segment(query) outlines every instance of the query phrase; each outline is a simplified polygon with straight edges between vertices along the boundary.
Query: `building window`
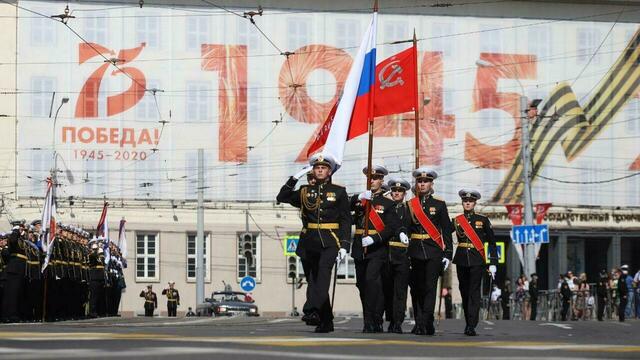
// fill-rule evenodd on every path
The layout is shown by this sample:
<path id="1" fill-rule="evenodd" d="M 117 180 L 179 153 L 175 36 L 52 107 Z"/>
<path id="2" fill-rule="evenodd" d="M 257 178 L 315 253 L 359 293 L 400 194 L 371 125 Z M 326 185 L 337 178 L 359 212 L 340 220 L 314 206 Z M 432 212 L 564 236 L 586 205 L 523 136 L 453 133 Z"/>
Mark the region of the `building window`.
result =
<path id="1" fill-rule="evenodd" d="M 347 256 L 343 262 L 339 264 L 337 275 L 337 278 L 341 280 L 354 280 L 356 275 L 355 272 L 355 265 L 354 260 L 351 256 Z"/>
<path id="2" fill-rule="evenodd" d="M 248 276 L 253 277 L 256 281 L 260 281 L 261 277 L 261 251 L 260 247 L 261 243 L 261 237 L 259 232 L 237 232 L 237 281 L 240 281 L 243 277 Z"/>
<path id="3" fill-rule="evenodd" d="M 136 44 L 145 43 L 147 47 L 156 49 L 160 47 L 160 18 L 153 16 L 148 16 L 144 17 L 140 17 L 136 18 Z"/>
<path id="4" fill-rule="evenodd" d="M 454 23 L 435 23 L 432 27 L 432 32 L 431 37 L 433 38 L 431 42 L 432 43 L 431 50 L 438 52 L 442 52 L 444 57 L 448 58 L 453 55 L 454 46 L 453 48 L 454 41 L 452 41 L 451 36 L 454 32 Z"/>
<path id="5" fill-rule="evenodd" d="M 83 37 L 89 42 L 97 43 L 97 44 L 105 46 L 108 44 L 108 38 L 107 17 L 100 14 L 91 14 L 94 16 L 86 17 L 84 20 L 84 28 L 85 26 Z"/>
<path id="6" fill-rule="evenodd" d="M 384 36 L 385 42 L 390 42 L 403 40 L 407 40 L 410 38 L 409 33 L 408 23 L 404 21 L 388 21 L 384 23 Z M 407 46 L 407 44 L 398 44 L 392 45 L 385 51 L 386 57 L 404 50 Z"/>
<path id="7" fill-rule="evenodd" d="M 32 150 L 31 163 L 31 172 L 25 175 L 31 176 L 30 181 L 31 196 L 36 196 L 40 197 L 44 196 L 47 187 L 46 183 L 46 179 L 50 174 L 49 169 L 53 168 L 52 161 L 52 153 L 46 151 L 36 150 Z"/>
<path id="8" fill-rule="evenodd" d="M 592 56 L 596 49 L 599 43 L 600 39 L 600 34 L 598 30 L 591 28 L 580 28 L 577 32 L 577 57 L 576 59 L 578 64 L 583 64 L 587 63 Z M 599 56 L 595 55 L 591 61 L 592 64 L 599 64 Z"/>
<path id="9" fill-rule="evenodd" d="M 261 40 L 260 35 L 257 29 L 249 22 L 244 19 L 238 19 L 238 43 L 243 44 L 247 46 L 249 52 L 255 51 L 261 49 Z"/>
<path id="10" fill-rule="evenodd" d="M 55 78 L 51 77 L 38 77 L 40 76 L 31 78 L 32 101 L 31 108 L 31 116 L 37 116 L 48 117 L 51 105 L 52 94 L 55 90 L 56 82 Z"/>
<path id="11" fill-rule="evenodd" d="M 186 120 L 192 122 L 206 122 L 210 121 L 209 116 L 210 111 L 209 106 L 210 84 L 203 82 L 189 82 L 186 86 Z"/>
<path id="12" fill-rule="evenodd" d="M 311 22 L 310 19 L 302 18 L 290 18 L 287 23 L 288 45 L 289 51 L 294 51 L 301 47 L 306 45 L 309 43 L 310 35 L 310 26 Z"/>
<path id="13" fill-rule="evenodd" d="M 533 27 L 528 29 L 528 43 L 529 53 L 537 56 L 538 61 L 544 60 L 550 58 L 551 36 L 550 38 L 549 28 L 545 27 L 537 26 L 539 27 Z"/>
<path id="14" fill-rule="evenodd" d="M 210 34 L 209 24 L 210 22 L 208 17 L 202 16 L 193 16 L 186 19 L 186 25 L 187 29 L 186 34 L 186 46 L 187 50 L 191 50 L 200 51 L 201 45 L 207 43 L 209 40 L 209 32 Z"/>
<path id="15" fill-rule="evenodd" d="M 481 25 L 479 31 L 480 29 L 480 38 L 479 36 L 480 44 L 480 52 L 491 53 L 502 53 L 502 35 L 501 30 L 495 30 L 496 25 Z"/>
<path id="16" fill-rule="evenodd" d="M 154 94 L 150 91 L 146 91 L 142 99 L 136 106 L 136 110 L 137 120 L 144 121 L 160 121 L 158 110 L 160 104 L 161 96 L 156 95 L 154 100 Z M 160 85 L 159 81 L 155 80 L 147 80 L 147 89 L 160 89 Z M 156 101 L 157 100 L 158 104 L 156 107 Z"/>
<path id="17" fill-rule="evenodd" d="M 197 233 L 187 233 L 187 282 L 196 282 L 196 245 Z M 205 237 L 203 253 L 203 265 L 205 269 L 205 281 L 210 282 L 210 270 L 209 253 L 208 249 L 210 249 L 210 234 L 205 232 Z"/>
<path id="18" fill-rule="evenodd" d="M 106 159 L 99 160 L 100 154 L 95 150 L 87 150 L 87 158 L 84 162 L 83 191 L 84 197 L 101 197 L 101 192 L 109 189 L 108 183 L 109 177 L 109 172 L 107 171 L 107 163 Z"/>
<path id="19" fill-rule="evenodd" d="M 151 157 L 144 160 L 139 160 L 136 162 L 135 183 L 135 198 L 156 199 L 160 198 L 161 182 L 161 170 L 158 155 L 147 151 L 146 156 Z M 124 161 L 127 152 L 123 151 L 122 154 Z M 129 156 L 133 152 L 128 152 Z"/>
<path id="20" fill-rule="evenodd" d="M 159 280 L 158 272 L 159 258 L 159 239 L 157 233 L 136 233 L 136 281 L 155 281 Z"/>
<path id="21" fill-rule="evenodd" d="M 55 46 L 56 40 L 56 34 L 54 26 L 54 22 L 49 19 L 39 17 L 35 17 L 31 19 L 31 46 Z"/>
<path id="22" fill-rule="evenodd" d="M 336 38 L 336 46 L 347 51 L 353 51 L 358 50 L 355 48 L 359 45 L 360 37 L 360 25 L 359 21 L 355 20 L 339 19 L 341 20 L 336 20 L 336 30 L 335 34 Z M 346 49 L 348 48 L 354 48 L 352 49 Z"/>

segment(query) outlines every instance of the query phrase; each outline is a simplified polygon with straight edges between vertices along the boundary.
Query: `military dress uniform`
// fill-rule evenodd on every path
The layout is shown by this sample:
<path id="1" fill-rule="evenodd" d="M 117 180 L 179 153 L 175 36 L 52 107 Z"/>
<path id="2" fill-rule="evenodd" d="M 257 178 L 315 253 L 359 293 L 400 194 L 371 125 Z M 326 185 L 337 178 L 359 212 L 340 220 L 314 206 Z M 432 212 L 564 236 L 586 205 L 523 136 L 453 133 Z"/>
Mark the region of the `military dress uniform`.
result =
<path id="1" fill-rule="evenodd" d="M 145 300 L 144 306 L 145 314 L 146 317 L 153 317 L 154 311 L 157 307 L 157 298 L 156 294 L 152 290 L 151 286 L 148 286 L 147 291 L 144 291 L 144 290 L 140 293 L 140 297 L 143 297 Z"/>
<path id="2" fill-rule="evenodd" d="M 29 240 L 24 240 L 27 259 L 27 265 L 26 269 L 27 273 L 25 279 L 25 294 L 26 298 L 24 304 L 26 307 L 26 312 L 23 316 L 24 319 L 30 321 L 40 321 L 42 318 L 42 308 L 43 286 L 41 268 L 41 259 L 42 253 L 35 243 Z"/>
<path id="3" fill-rule="evenodd" d="M 387 320 L 390 322 L 388 332 L 402 333 L 401 326 L 405 317 L 408 285 L 410 272 L 410 263 L 408 253 L 408 244 L 403 243 L 396 234 L 389 241 L 389 250 L 388 262 L 383 277 L 384 287 L 385 309 Z M 401 200 L 397 202 L 394 210 L 397 218 L 400 224 L 397 232 L 407 234 L 408 230 L 402 225 L 409 220 L 411 215 L 407 203 Z M 387 183 L 391 190 L 399 190 L 405 192 L 410 189 L 410 185 L 407 181 L 398 179 L 392 179 Z"/>
<path id="4" fill-rule="evenodd" d="M 376 229 L 370 215 L 367 234 L 373 239 L 373 244 L 363 248 L 362 240 L 365 235 L 364 227 L 366 207 L 364 200 L 360 200 L 358 195 L 353 195 L 350 201 L 353 214 L 353 221 L 356 226 L 354 237 L 351 246 L 351 256 L 354 260 L 356 273 L 356 285 L 359 291 L 363 312 L 364 324 L 363 333 L 383 332 L 384 297 L 382 276 L 388 257 L 389 239 L 393 237 L 399 225 L 397 219 L 395 211 L 395 202 L 384 196 L 381 188 L 376 193 L 372 194 L 370 209 L 376 213 L 383 224 L 384 229 L 379 233 Z M 386 176 L 388 172 L 383 166 L 374 166 L 371 175 Z M 362 172 L 367 174 L 367 167 Z"/>
<path id="5" fill-rule="evenodd" d="M 408 226 L 411 234 L 408 252 L 411 264 L 411 279 L 412 293 L 415 297 L 414 315 L 416 324 L 412 332 L 419 335 L 435 335 L 435 327 L 433 326 L 435 305 L 436 301 L 438 279 L 443 269 L 443 258 L 450 260 L 452 256 L 452 235 L 453 229 L 445 201 L 435 198 L 430 192 L 429 194 L 417 196 L 418 206 L 439 232 L 442 243 L 442 247 L 430 236 L 427 230 L 420 222 L 418 212 L 412 208 L 411 201 L 408 206 L 411 214 Z M 435 171 L 424 168 L 414 170 L 413 175 L 416 180 L 423 178 L 433 180 L 438 176 Z"/>
<path id="6" fill-rule="evenodd" d="M 317 325 L 315 332 L 328 332 L 333 331 L 333 317 L 329 294 L 329 288 L 331 280 L 331 273 L 340 247 L 346 248 L 350 247 L 350 234 L 351 220 L 349 208 L 349 199 L 344 187 L 331 183 L 330 178 L 323 181 L 317 181 L 312 185 L 304 185 L 295 191 L 297 180 L 293 175 L 280 190 L 277 196 L 277 202 L 288 203 L 295 207 L 300 208 L 302 221 L 306 226 L 304 238 L 300 241 L 297 252 L 300 256 L 303 265 L 307 270 L 307 280 L 308 284 L 307 301 L 310 313 L 307 317 L 307 325 Z M 309 162 L 311 166 L 323 165 L 328 166 L 332 170 L 336 168 L 336 163 L 332 158 L 319 155 L 314 155 Z"/>
<path id="7" fill-rule="evenodd" d="M 172 287 L 167 289 L 163 289 L 162 294 L 163 295 L 167 296 L 167 309 L 169 317 L 177 317 L 177 308 L 180 304 L 180 296 L 178 290 Z M 168 284 L 173 285 L 173 281 Z"/>
<path id="8" fill-rule="evenodd" d="M 7 234 L 3 233 L 0 233 L 0 320 L 4 320 L 3 309 L 2 302 L 3 302 L 6 277 L 5 268 L 7 263 L 9 259 L 9 251 L 6 245 L 7 238 Z"/>
<path id="9" fill-rule="evenodd" d="M 457 274 L 466 324 L 465 331 L 466 335 L 474 336 L 479 319 L 479 313 L 481 298 L 481 281 L 486 272 L 486 264 L 485 255 L 478 251 L 465 231 L 462 224 L 458 218 L 453 218 L 458 244 L 453 261 L 456 266 Z M 491 223 L 487 217 L 472 211 L 465 211 L 463 215 L 481 242 L 484 250 L 484 244 L 487 243 L 489 252 L 488 257 L 491 265 L 495 266 L 498 262 L 497 252 L 494 234 Z M 462 190 L 458 193 L 462 199 L 472 199 L 474 202 L 481 198 L 479 192 L 471 190 Z"/>
<path id="10" fill-rule="evenodd" d="M 104 255 L 99 252 L 99 244 L 93 244 L 91 253 L 89 255 L 89 280 L 90 304 L 89 317 L 104 317 L 106 313 L 105 282 Z"/>
<path id="11" fill-rule="evenodd" d="M 20 223 L 12 222 L 14 228 L 7 238 L 7 246 L 9 253 L 9 259 L 5 269 L 5 283 L 2 306 L 2 313 L 6 322 L 17 322 L 21 320 L 20 313 L 21 304 L 24 304 L 24 282 L 26 274 L 27 262 L 27 254 L 26 256 L 27 246 L 24 242 L 24 223 Z"/>

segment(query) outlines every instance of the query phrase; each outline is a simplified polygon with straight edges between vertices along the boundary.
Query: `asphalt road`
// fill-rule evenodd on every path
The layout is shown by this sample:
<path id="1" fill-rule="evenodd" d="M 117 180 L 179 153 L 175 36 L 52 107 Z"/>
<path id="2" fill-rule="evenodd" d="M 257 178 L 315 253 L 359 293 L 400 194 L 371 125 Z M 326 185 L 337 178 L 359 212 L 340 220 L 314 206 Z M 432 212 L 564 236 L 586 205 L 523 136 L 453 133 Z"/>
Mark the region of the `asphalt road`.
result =
<path id="1" fill-rule="evenodd" d="M 480 336 L 468 337 L 463 334 L 464 322 L 457 320 L 442 320 L 435 336 L 418 336 L 410 334 L 361 334 L 362 318 L 336 317 L 336 331 L 329 334 L 313 334 L 313 327 L 307 327 L 297 318 L 240 318 L 139 318 L 127 319 L 119 318 L 40 324 L 16 324 L 0 325 L 0 359 L 82 359 L 111 358 L 129 359 L 136 358 L 209 359 L 213 358 L 244 359 L 358 359 L 371 360 L 395 358 L 404 359 L 493 359 L 497 358 L 514 359 L 640 359 L 640 321 L 610 322 L 577 321 L 560 323 L 521 321 L 482 321 L 477 329 Z M 407 333 L 412 327 L 412 322 L 406 321 L 403 328 Z"/>

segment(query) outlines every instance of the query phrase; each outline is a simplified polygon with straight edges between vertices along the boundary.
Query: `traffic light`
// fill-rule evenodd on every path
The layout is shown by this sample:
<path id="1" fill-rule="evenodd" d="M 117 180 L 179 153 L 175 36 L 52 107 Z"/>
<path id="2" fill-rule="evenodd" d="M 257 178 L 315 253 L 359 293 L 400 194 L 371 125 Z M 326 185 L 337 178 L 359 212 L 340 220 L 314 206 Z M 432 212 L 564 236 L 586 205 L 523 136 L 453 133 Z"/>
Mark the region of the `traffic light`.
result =
<path id="1" fill-rule="evenodd" d="M 247 262 L 247 266 L 250 267 L 253 265 L 253 242 L 254 238 L 251 233 L 241 233 L 240 236 L 240 245 L 241 253 L 245 258 Z"/>
<path id="2" fill-rule="evenodd" d="M 298 272 L 297 269 L 297 257 L 295 256 L 289 256 L 287 261 L 288 265 L 288 278 L 293 280 L 294 282 L 297 277 Z"/>

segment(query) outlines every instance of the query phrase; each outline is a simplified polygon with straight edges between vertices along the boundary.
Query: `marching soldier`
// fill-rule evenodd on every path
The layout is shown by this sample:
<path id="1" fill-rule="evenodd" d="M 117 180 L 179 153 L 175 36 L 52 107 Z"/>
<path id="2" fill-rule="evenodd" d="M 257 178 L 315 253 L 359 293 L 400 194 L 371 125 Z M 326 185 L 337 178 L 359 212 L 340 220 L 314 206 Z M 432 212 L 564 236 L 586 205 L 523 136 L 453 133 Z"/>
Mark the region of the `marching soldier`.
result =
<path id="1" fill-rule="evenodd" d="M 392 237 L 389 241 L 389 253 L 387 269 L 384 274 L 383 278 L 385 287 L 385 309 L 387 318 L 390 322 L 388 330 L 390 332 L 401 334 L 403 330 L 401 326 L 404 320 L 406 307 L 408 285 L 410 270 L 410 264 L 407 251 L 409 243 L 409 237 L 406 235 L 407 229 L 401 226 L 398 230 L 399 235 Z M 396 204 L 394 209 L 397 217 L 401 224 L 405 223 L 411 216 L 409 212 L 407 204 L 404 202 L 406 193 L 410 189 L 410 185 L 406 180 L 398 179 L 391 179 L 388 183 L 391 193 L 391 198 Z"/>
<path id="2" fill-rule="evenodd" d="M 41 321 L 42 317 L 42 306 L 43 286 L 41 272 L 41 251 L 37 245 L 38 239 L 38 233 L 35 232 L 35 228 L 32 224 L 29 229 L 28 237 L 25 241 L 25 253 L 27 256 L 27 267 L 26 269 L 27 275 L 25 279 L 25 289 L 26 301 L 24 302 L 26 313 L 23 317 L 27 320 L 32 321 Z"/>
<path id="3" fill-rule="evenodd" d="M 104 258 L 103 250 L 96 239 L 91 246 L 91 252 L 89 255 L 89 278 L 90 304 L 89 317 L 95 318 L 96 317 L 105 315 L 105 281 Z"/>
<path id="4" fill-rule="evenodd" d="M 169 317 L 177 317 L 177 308 L 180 304 L 180 298 L 178 290 L 174 288 L 175 282 L 171 281 L 167 284 L 169 285 L 169 289 L 163 289 L 162 294 L 167 296 L 167 309 Z"/>
<path id="5" fill-rule="evenodd" d="M 457 274 L 466 324 L 464 334 L 470 336 L 476 336 L 475 328 L 478 324 L 481 295 L 481 281 L 486 271 L 485 266 L 487 259 L 485 252 L 485 243 L 488 243 L 490 265 L 488 270 L 493 280 L 495 280 L 496 267 L 498 258 L 494 234 L 491 223 L 487 217 L 474 212 L 476 202 L 482 197 L 478 191 L 464 189 L 459 191 L 462 202 L 464 213 L 454 218 L 454 222 L 458 243 L 453 263 L 456 264 Z"/>
<path id="6" fill-rule="evenodd" d="M 411 215 L 409 225 L 411 232 L 408 253 L 410 257 L 412 284 L 415 289 L 412 293 L 416 295 L 414 314 L 416 324 L 412 332 L 418 335 L 435 335 L 435 328 L 433 324 L 437 290 L 437 285 L 440 274 L 448 268 L 452 254 L 452 236 L 453 228 L 450 220 L 445 202 L 433 196 L 433 182 L 437 177 L 437 173 L 430 169 L 421 167 L 412 172 L 416 182 L 416 196 L 409 201 L 408 205 Z"/>
<path id="7" fill-rule="evenodd" d="M 384 196 L 382 185 L 384 178 L 388 173 L 387 169 L 380 165 L 372 166 L 371 175 L 371 189 L 358 195 L 353 195 L 350 200 L 351 208 L 354 213 L 353 219 L 356 226 L 354 238 L 351 248 L 351 255 L 354 260 L 356 272 L 356 285 L 359 291 L 363 309 L 364 324 L 363 333 L 369 333 L 383 332 L 384 294 L 383 290 L 382 273 L 388 258 L 388 241 L 394 235 L 398 225 L 395 215 L 395 203 Z M 365 233 L 365 214 L 368 205 L 369 211 L 368 229 Z M 362 171 L 366 176 L 369 170 L 366 166 Z"/>
<path id="8" fill-rule="evenodd" d="M 304 266 L 308 269 L 308 286 L 307 299 L 309 314 L 306 319 L 307 325 L 316 325 L 315 332 L 324 333 L 333 331 L 333 316 L 329 294 L 329 287 L 331 280 L 331 274 L 334 263 L 342 261 L 346 256 L 349 244 L 351 222 L 348 197 L 344 187 L 331 183 L 330 177 L 337 167 L 335 161 L 330 157 L 317 154 L 309 159 L 310 165 L 290 178 L 282 188 L 277 196 L 277 201 L 290 204 L 301 209 L 302 222 L 306 227 L 305 235 L 297 248 Z M 312 185 L 304 185 L 295 191 L 296 184 L 299 178 L 307 173 L 312 168 L 316 183 Z"/>
<path id="9" fill-rule="evenodd" d="M 9 259 L 9 252 L 7 246 L 7 240 L 8 236 L 4 233 L 0 233 L 0 320 L 4 319 L 2 311 L 3 308 L 2 303 L 4 295 L 4 291 L 6 275 L 4 270 Z"/>
<path id="10" fill-rule="evenodd" d="M 140 293 L 140 297 L 143 297 L 145 300 L 144 306 L 145 312 L 145 316 L 148 317 L 153 317 L 154 311 L 157 307 L 157 298 L 156 294 L 152 290 L 152 285 L 148 285 L 146 291 L 144 290 Z"/>
<path id="11" fill-rule="evenodd" d="M 26 234 L 25 224 L 24 220 L 11 222 L 12 231 L 7 240 L 7 245 L 9 253 L 9 260 L 5 268 L 6 275 L 2 306 L 2 312 L 5 322 L 18 322 L 21 320 L 20 315 L 20 306 L 24 301 L 22 296 L 24 289 L 24 281 L 26 273 L 27 264 L 26 247 L 24 240 Z"/>

